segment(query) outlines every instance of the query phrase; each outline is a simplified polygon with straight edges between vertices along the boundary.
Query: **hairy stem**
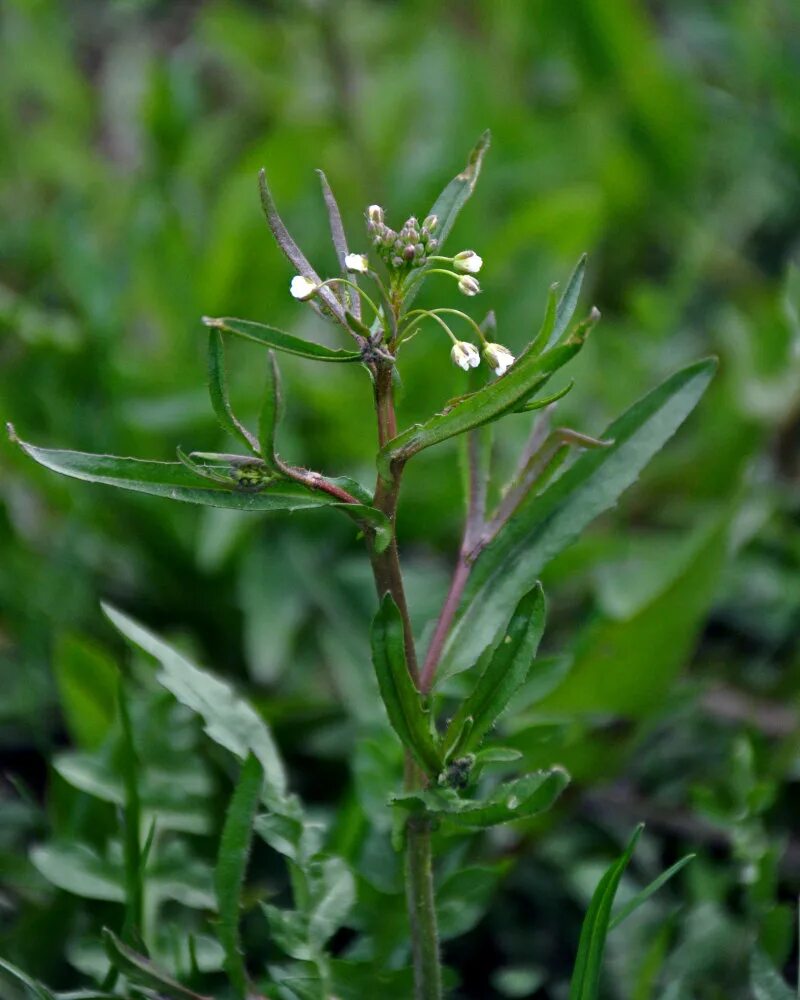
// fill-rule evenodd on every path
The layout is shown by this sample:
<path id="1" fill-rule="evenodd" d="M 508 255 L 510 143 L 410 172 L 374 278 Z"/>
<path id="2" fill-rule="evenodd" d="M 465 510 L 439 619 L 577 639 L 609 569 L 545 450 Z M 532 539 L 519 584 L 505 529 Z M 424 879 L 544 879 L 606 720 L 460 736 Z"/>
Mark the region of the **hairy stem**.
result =
<path id="1" fill-rule="evenodd" d="M 431 833 L 427 825 L 409 821 L 406 832 L 406 890 L 413 959 L 415 1000 L 441 1000 L 441 976 L 433 875 Z M 405 594 L 394 527 L 402 472 L 402 467 L 397 467 L 390 482 L 378 477 L 373 504 L 388 517 L 393 527 L 392 541 L 382 553 L 377 553 L 372 543 L 369 547 L 373 573 L 379 598 L 389 591 L 402 616 L 407 665 L 412 678 L 419 687 L 419 669 Z M 373 372 L 379 445 L 383 445 L 397 434 L 393 396 L 392 365 L 377 363 Z M 424 779 L 407 752 L 404 771 L 407 791 L 423 787 Z"/>
<path id="2" fill-rule="evenodd" d="M 415 990 L 415 1000 L 440 1000 L 442 994 L 441 973 L 438 950 L 438 936 L 433 885 L 432 852 L 430 832 L 427 826 L 420 826 L 414 821 L 410 821 L 407 832 L 406 863 L 406 881 L 407 901 L 412 931 Z"/>

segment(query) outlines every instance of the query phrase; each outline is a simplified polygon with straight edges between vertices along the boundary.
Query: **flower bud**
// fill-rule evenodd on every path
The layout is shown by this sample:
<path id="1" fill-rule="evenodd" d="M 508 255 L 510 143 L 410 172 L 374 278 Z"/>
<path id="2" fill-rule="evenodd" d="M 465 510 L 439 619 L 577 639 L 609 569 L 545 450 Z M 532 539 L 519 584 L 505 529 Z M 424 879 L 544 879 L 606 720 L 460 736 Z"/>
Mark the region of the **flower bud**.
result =
<path id="1" fill-rule="evenodd" d="M 478 281 L 469 274 L 465 274 L 459 279 L 458 284 L 459 290 L 464 294 L 468 296 L 475 296 L 481 291 L 480 286 Z"/>
<path id="2" fill-rule="evenodd" d="M 451 352 L 451 361 L 465 371 L 478 366 L 480 362 L 480 355 L 474 345 L 468 342 L 459 341 L 453 344 Z"/>
<path id="3" fill-rule="evenodd" d="M 434 232 L 438 224 L 438 216 L 431 214 L 424 219 L 423 224 L 423 228 L 430 233 Z"/>
<path id="4" fill-rule="evenodd" d="M 501 376 L 514 364 L 515 358 L 513 354 L 503 345 L 494 343 L 489 343 L 484 347 L 483 356 L 487 363 L 494 371 L 496 375 Z"/>
<path id="5" fill-rule="evenodd" d="M 370 222 L 377 225 L 384 223 L 384 211 L 381 206 L 375 204 L 368 206 L 367 213 L 367 217 Z"/>
<path id="6" fill-rule="evenodd" d="M 314 282 L 302 275 L 297 275 L 293 277 L 290 286 L 290 293 L 295 299 L 303 301 L 307 300 L 313 296 L 317 289 L 317 285 Z"/>
<path id="7" fill-rule="evenodd" d="M 463 273 L 476 274 L 480 271 L 483 265 L 483 260 L 478 254 L 471 250 L 466 250 L 457 254 L 453 259 L 453 263 L 455 270 Z"/>
<path id="8" fill-rule="evenodd" d="M 353 253 L 350 253 L 345 256 L 344 262 L 347 270 L 351 272 L 365 274 L 369 268 L 369 264 L 366 255 Z"/>

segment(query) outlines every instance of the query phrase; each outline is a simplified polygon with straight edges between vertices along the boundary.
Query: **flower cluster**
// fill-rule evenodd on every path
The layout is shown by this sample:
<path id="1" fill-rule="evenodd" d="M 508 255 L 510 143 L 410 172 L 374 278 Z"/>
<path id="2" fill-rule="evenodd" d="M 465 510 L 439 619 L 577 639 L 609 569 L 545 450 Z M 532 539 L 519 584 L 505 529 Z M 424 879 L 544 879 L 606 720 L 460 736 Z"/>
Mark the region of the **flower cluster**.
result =
<path id="1" fill-rule="evenodd" d="M 483 259 L 472 249 L 463 250 L 450 257 L 435 255 L 439 242 L 434 235 L 439 224 L 436 215 L 430 214 L 420 225 L 416 217 L 410 217 L 398 232 L 386 225 L 384 210 L 380 205 L 371 205 L 367 210 L 367 230 L 376 252 L 387 268 L 391 285 L 402 290 L 404 276 L 426 264 L 443 263 L 450 267 L 428 266 L 426 274 L 443 274 L 455 280 L 462 295 L 475 296 L 482 290 L 476 277 L 483 265 Z M 409 339 L 424 318 L 434 319 L 452 341 L 451 361 L 465 371 L 479 367 L 482 358 L 497 376 L 502 376 L 514 363 L 515 357 L 505 346 L 487 341 L 479 325 L 464 313 L 455 309 L 444 308 L 429 310 L 417 309 L 395 317 L 397 346 L 405 339 Z M 324 286 L 345 285 L 352 289 L 372 307 L 376 320 L 380 321 L 382 311 L 354 281 L 340 277 L 318 283 L 306 276 L 297 274 L 291 281 L 290 292 L 295 299 L 306 301 L 318 294 Z M 372 271 L 366 254 L 348 252 L 344 258 L 345 270 L 353 276 L 367 275 L 382 289 L 384 301 L 388 301 L 389 294 L 379 275 Z M 453 314 L 471 324 L 480 342 L 481 350 L 470 342 L 458 340 L 441 314 Z"/>
<path id="2" fill-rule="evenodd" d="M 438 247 L 438 241 L 434 235 L 438 222 L 436 216 L 428 216 L 420 226 L 416 217 L 411 216 L 397 232 L 385 223 L 383 209 L 377 205 L 370 205 L 367 211 L 367 232 L 377 253 L 388 268 L 397 271 L 402 271 L 420 267 L 425 264 Z"/>

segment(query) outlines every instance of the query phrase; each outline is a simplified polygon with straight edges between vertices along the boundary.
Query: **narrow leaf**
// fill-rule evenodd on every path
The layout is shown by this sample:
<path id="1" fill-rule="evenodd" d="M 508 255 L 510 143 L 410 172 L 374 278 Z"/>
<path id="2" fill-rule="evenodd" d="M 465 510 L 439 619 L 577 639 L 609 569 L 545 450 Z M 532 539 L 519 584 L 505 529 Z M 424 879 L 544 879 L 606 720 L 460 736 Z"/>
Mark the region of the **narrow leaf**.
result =
<path id="1" fill-rule="evenodd" d="M 225 365 L 224 347 L 222 334 L 218 328 L 209 329 L 208 351 L 209 391 L 213 409 L 222 428 L 233 437 L 241 441 L 247 449 L 259 455 L 259 445 L 257 439 L 242 425 L 233 412 L 229 397 Z"/>
<path id="2" fill-rule="evenodd" d="M 102 933 L 106 951 L 112 964 L 128 979 L 132 982 L 156 991 L 159 996 L 167 997 L 171 1000 L 212 1000 L 212 998 L 198 994 L 184 986 L 153 964 L 149 959 L 130 948 L 117 938 L 108 928 L 104 928 Z"/>
<path id="3" fill-rule="evenodd" d="M 355 882 L 352 874 L 343 860 L 337 857 L 331 857 L 323 860 L 316 878 L 312 878 L 312 900 L 308 925 L 308 940 L 314 952 L 320 954 L 326 943 L 341 926 L 355 902 Z"/>
<path id="4" fill-rule="evenodd" d="M 225 952 L 225 967 L 236 995 L 242 1000 L 248 996 L 247 976 L 242 953 L 239 931 L 239 919 L 242 889 L 252 840 L 253 824 L 260 799 L 264 778 L 264 771 L 257 758 L 250 752 L 244 764 L 225 819 L 215 871 L 215 883 L 219 914 L 218 936 Z"/>
<path id="5" fill-rule="evenodd" d="M 259 438 L 261 450 L 261 456 L 269 468 L 275 468 L 277 461 L 277 457 L 275 441 L 277 429 L 282 417 L 282 395 L 280 377 L 276 356 L 273 351 L 269 349 L 268 354 L 262 404 L 259 416 Z"/>
<path id="6" fill-rule="evenodd" d="M 537 772 L 502 784 L 485 800 L 464 799 L 450 789 L 433 789 L 399 795 L 392 800 L 395 805 L 412 813 L 424 815 L 441 825 L 442 832 L 446 834 L 460 833 L 467 829 L 480 829 L 508 822 L 526 819 L 550 809 L 569 782 L 569 775 L 561 767 Z"/>
<path id="7" fill-rule="evenodd" d="M 324 201 L 327 209 L 332 240 L 342 276 L 347 277 L 358 285 L 357 274 L 348 275 L 345 259 L 348 253 L 347 239 L 339 206 L 324 172 L 320 168 L 317 172 L 320 179 Z M 356 320 L 361 320 L 361 302 L 359 294 L 353 296 L 352 310 Z M 347 296 L 347 290 L 343 289 L 343 295 Z"/>
<path id="8" fill-rule="evenodd" d="M 556 313 L 558 302 L 558 283 L 556 282 L 549 287 L 543 320 L 539 330 L 526 352 L 529 351 L 534 354 L 538 354 L 545 350 L 555 325 Z"/>
<path id="9" fill-rule="evenodd" d="M 240 698 L 229 685 L 214 675 L 196 666 L 170 645 L 132 619 L 105 603 L 102 608 L 110 621 L 130 642 L 158 660 L 162 668 L 156 679 L 181 702 L 203 718 L 206 731 L 210 738 L 243 761 L 252 753 L 260 763 L 271 791 L 282 797 L 286 792 L 286 776 L 269 728 L 249 703 Z"/>
<path id="10" fill-rule="evenodd" d="M 381 450 L 378 457 L 379 472 L 385 478 L 391 478 L 392 463 L 407 460 L 421 450 L 494 420 L 523 403 L 555 373 L 576 355 L 582 347 L 582 340 L 575 340 L 537 357 L 532 355 L 518 360 L 505 375 L 475 392 L 462 397 L 423 424 L 414 425 L 388 442 Z"/>
<path id="11" fill-rule="evenodd" d="M 118 703 L 122 737 L 122 750 L 120 763 L 125 793 L 125 803 L 123 823 L 123 841 L 125 880 L 126 910 L 123 936 L 127 941 L 140 932 L 142 925 L 144 890 L 143 884 L 144 872 L 140 839 L 142 809 L 139 787 L 140 764 L 133 735 L 133 729 L 122 679 L 118 682 Z"/>
<path id="12" fill-rule="evenodd" d="M 207 326 L 228 332 L 276 350 L 314 360 L 329 362 L 361 362 L 361 353 L 329 348 L 311 341 L 304 340 L 278 328 L 252 321 L 226 317 L 219 318 L 203 317 L 203 322 Z"/>
<path id="13" fill-rule="evenodd" d="M 429 214 L 437 216 L 438 222 L 436 233 L 440 249 L 452 229 L 458 215 L 473 192 L 481 170 L 484 157 L 490 145 L 491 139 L 491 132 L 487 129 L 481 136 L 476 145 L 470 152 L 466 166 L 445 187 L 431 208 Z"/>
<path id="14" fill-rule="evenodd" d="M 597 515 L 612 506 L 693 410 L 709 384 L 717 365 L 714 359 L 706 359 L 677 372 L 633 406 L 607 428 L 601 437 L 614 443 L 608 448 L 587 450 L 543 493 L 531 492 L 512 517 L 475 560 L 454 627 L 448 639 L 436 678 L 438 683 L 453 674 L 470 668 L 486 647 L 493 644 L 498 631 L 497 623 L 507 621 L 512 608 L 534 585 L 548 561 L 567 547 Z"/>
<path id="15" fill-rule="evenodd" d="M 622 923 L 674 876 L 696 857 L 694 853 L 685 856 L 661 874 L 626 904 L 615 913 L 609 924 L 609 930 L 613 930 Z"/>
<path id="16" fill-rule="evenodd" d="M 596 1000 L 599 992 L 601 969 L 613 902 L 623 874 L 630 860 L 643 827 L 639 825 L 635 831 L 621 857 L 611 865 L 601 879 L 594 893 L 582 927 L 576 960 L 570 987 L 569 1000 Z"/>
<path id="17" fill-rule="evenodd" d="M 265 170 L 262 168 L 259 173 L 259 188 L 262 207 L 269 226 L 279 246 L 287 258 L 294 266 L 300 274 L 318 284 L 322 281 L 319 276 L 293 239 L 289 233 L 278 212 L 268 184 Z M 323 288 L 320 294 L 340 322 L 344 322 L 342 307 L 330 288 Z"/>
<path id="18" fill-rule="evenodd" d="M 576 309 L 586 269 L 587 255 L 583 253 L 569 279 L 556 308 L 553 325 L 545 345 L 547 350 L 557 344 L 567 329 Z"/>
<path id="19" fill-rule="evenodd" d="M 242 467 L 247 468 L 249 464 L 235 456 L 236 463 L 223 464 L 224 455 L 213 466 L 231 475 L 230 486 L 203 478 L 180 462 L 162 462 L 57 449 L 44 449 L 15 438 L 25 452 L 42 466 L 68 477 L 194 504 L 249 511 L 272 511 L 305 509 L 338 504 L 336 498 L 288 480 L 270 481 L 266 476 L 268 470 L 264 470 L 264 485 L 255 489 L 239 484 L 233 477 L 241 474 Z"/>
<path id="20" fill-rule="evenodd" d="M 380 690 L 390 722 L 403 744 L 413 755 L 429 775 L 436 777 L 442 769 L 442 760 L 433 739 L 429 714 L 423 707 L 421 697 L 409 673 L 405 656 L 403 626 L 400 613 L 391 595 L 386 594 L 372 625 L 372 656 Z"/>
<path id="21" fill-rule="evenodd" d="M 537 583 L 519 602 L 498 644 L 486 651 L 481 660 L 485 665 L 470 695 L 462 702 L 445 735 L 444 744 L 446 752 L 457 740 L 460 754 L 476 748 L 507 706 L 510 699 L 526 680 L 544 631 L 545 621 L 545 600 L 541 585 Z M 469 717 L 473 720 L 468 735 L 463 737 L 462 732 Z"/>

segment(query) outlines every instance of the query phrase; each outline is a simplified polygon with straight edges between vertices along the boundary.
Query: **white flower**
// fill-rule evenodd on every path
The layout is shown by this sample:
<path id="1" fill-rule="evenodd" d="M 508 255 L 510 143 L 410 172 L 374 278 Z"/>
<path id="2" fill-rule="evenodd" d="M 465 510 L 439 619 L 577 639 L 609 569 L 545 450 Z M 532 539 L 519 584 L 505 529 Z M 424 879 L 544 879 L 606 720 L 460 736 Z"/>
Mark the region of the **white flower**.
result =
<path id="1" fill-rule="evenodd" d="M 313 296 L 317 289 L 317 285 L 312 281 L 304 276 L 300 275 L 293 276 L 290 286 L 290 293 L 295 299 L 303 301 L 307 300 Z"/>
<path id="2" fill-rule="evenodd" d="M 457 254 L 453 259 L 453 263 L 456 270 L 464 273 L 473 274 L 477 274 L 481 269 L 483 265 L 483 260 L 478 254 L 471 250 L 466 250 Z"/>
<path id="3" fill-rule="evenodd" d="M 350 253 L 345 256 L 345 265 L 348 271 L 362 274 L 367 273 L 369 266 L 366 255 L 353 253 Z"/>
<path id="4" fill-rule="evenodd" d="M 374 204 L 368 207 L 367 212 L 367 216 L 369 221 L 376 224 L 384 223 L 384 211 L 381 206 Z"/>
<path id="5" fill-rule="evenodd" d="M 476 296 L 480 291 L 480 287 L 479 283 L 475 278 L 468 274 L 465 274 L 460 277 L 458 284 L 459 290 L 464 294 L 468 296 Z"/>
<path id="6" fill-rule="evenodd" d="M 480 356 L 478 351 L 472 343 L 459 341 L 453 344 L 451 352 L 451 360 L 465 371 L 478 366 L 480 362 Z"/>
<path id="7" fill-rule="evenodd" d="M 503 375 L 515 362 L 515 357 L 506 347 L 500 344 L 492 343 L 487 343 L 483 352 L 483 356 L 487 363 L 494 371 L 497 376 Z"/>

